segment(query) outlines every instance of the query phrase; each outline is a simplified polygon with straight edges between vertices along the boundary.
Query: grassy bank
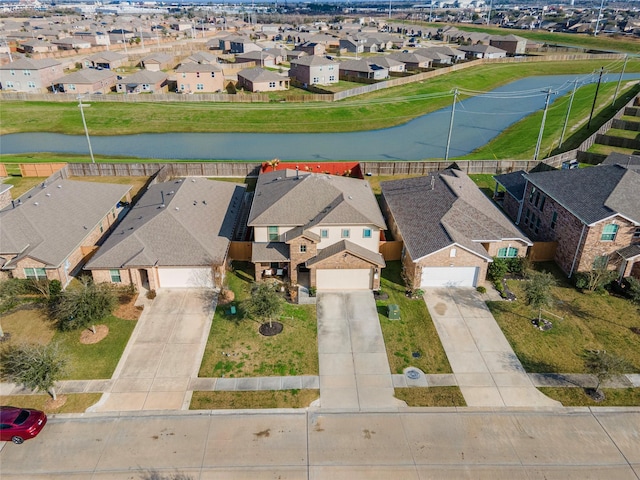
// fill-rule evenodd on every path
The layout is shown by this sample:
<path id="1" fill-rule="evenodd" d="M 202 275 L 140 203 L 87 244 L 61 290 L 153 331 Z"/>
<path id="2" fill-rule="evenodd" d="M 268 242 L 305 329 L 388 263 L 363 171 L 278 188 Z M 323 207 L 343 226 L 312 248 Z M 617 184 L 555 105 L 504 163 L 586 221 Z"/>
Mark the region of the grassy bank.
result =
<path id="1" fill-rule="evenodd" d="M 602 66 L 602 61 L 575 61 L 530 63 L 526 65 L 498 64 L 474 67 L 425 81 L 376 92 L 342 102 L 303 104 L 277 103 L 247 104 L 206 103 L 144 103 L 94 102 L 85 114 L 90 133 L 96 135 L 178 132 L 335 132 L 380 129 L 405 123 L 413 118 L 449 105 L 452 99 L 450 92 L 455 87 L 480 91 L 486 91 L 527 76 L 589 73 Z M 52 132 L 82 135 L 83 127 L 75 101 L 67 103 L 31 102 L 4 102 L 0 134 L 23 132 Z M 640 71 L 639 62 L 629 62 L 627 72 Z"/>

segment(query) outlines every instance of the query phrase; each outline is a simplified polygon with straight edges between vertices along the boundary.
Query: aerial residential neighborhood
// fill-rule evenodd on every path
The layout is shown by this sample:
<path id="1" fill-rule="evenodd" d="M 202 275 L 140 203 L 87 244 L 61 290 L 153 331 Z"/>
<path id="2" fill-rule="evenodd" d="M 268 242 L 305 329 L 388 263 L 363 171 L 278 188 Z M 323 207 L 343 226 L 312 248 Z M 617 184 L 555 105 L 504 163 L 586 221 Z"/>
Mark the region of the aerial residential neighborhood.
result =
<path id="1" fill-rule="evenodd" d="M 499 5 L 484 1 L 371 4 L 366 3 L 170 4 L 155 2 L 47 4 L 31 0 L 0 3 L 0 456 L 2 478 L 138 478 L 148 480 L 215 478 L 636 478 L 640 461 L 640 153 L 640 64 L 636 57 L 640 21 L 634 5 Z"/>

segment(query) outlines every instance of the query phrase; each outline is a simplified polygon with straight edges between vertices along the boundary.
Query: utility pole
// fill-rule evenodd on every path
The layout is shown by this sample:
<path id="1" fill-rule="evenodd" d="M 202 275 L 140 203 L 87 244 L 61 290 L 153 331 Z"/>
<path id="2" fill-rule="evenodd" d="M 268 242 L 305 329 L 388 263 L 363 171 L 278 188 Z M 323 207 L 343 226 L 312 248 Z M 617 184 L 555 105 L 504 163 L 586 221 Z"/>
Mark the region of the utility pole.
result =
<path id="1" fill-rule="evenodd" d="M 388 18 L 391 19 L 391 0 L 389 0 L 389 9 Z"/>
<path id="2" fill-rule="evenodd" d="M 599 29 L 600 19 L 602 15 L 603 6 L 604 4 L 604 0 L 601 0 L 601 4 L 600 6 L 597 20 L 594 33 L 594 36 L 597 36 Z"/>
<path id="3" fill-rule="evenodd" d="M 626 67 L 628 59 L 628 55 L 626 53 L 624 62 L 616 88 L 613 99 L 612 106 L 615 106 L 615 104 L 621 83 Z"/>
<path id="4" fill-rule="evenodd" d="M 454 91 L 454 97 L 452 105 L 452 109 L 451 113 L 449 130 L 448 135 L 444 160 L 448 162 L 449 154 L 450 144 L 452 133 L 453 126 L 454 122 L 455 107 L 458 95 L 458 91 L 457 87 Z"/>
<path id="5" fill-rule="evenodd" d="M 591 111 L 587 127 L 588 129 L 590 128 L 590 124 L 592 119 L 596 104 L 599 89 L 601 82 L 602 76 L 604 72 L 604 68 L 602 67 L 601 67 L 598 80 L 596 89 L 593 102 Z"/>
<path id="6" fill-rule="evenodd" d="M 492 8 L 492 0 L 491 0 L 489 5 L 489 9 L 487 17 L 487 25 L 490 25 L 491 12 Z"/>
<path id="7" fill-rule="evenodd" d="M 82 96 L 78 96 L 78 100 L 79 102 L 78 107 L 80 108 L 81 116 L 84 128 L 89 150 L 90 156 L 92 163 L 95 163 L 95 161 L 90 140 L 89 134 L 85 118 L 84 111 L 84 107 L 88 107 L 91 105 L 83 105 L 82 100 Z"/>
<path id="8" fill-rule="evenodd" d="M 536 146 L 533 161 L 537 160 L 539 153 L 542 140 L 543 136 L 544 128 L 550 99 L 551 91 L 550 87 L 547 91 L 547 94 L 545 104 L 542 121 Z"/>
<path id="9" fill-rule="evenodd" d="M 578 79 L 574 80 L 574 87 L 571 93 L 570 99 L 566 116 L 563 128 L 559 145 L 559 147 L 563 145 L 564 138 L 568 123 L 574 97 L 577 87 L 577 85 Z"/>

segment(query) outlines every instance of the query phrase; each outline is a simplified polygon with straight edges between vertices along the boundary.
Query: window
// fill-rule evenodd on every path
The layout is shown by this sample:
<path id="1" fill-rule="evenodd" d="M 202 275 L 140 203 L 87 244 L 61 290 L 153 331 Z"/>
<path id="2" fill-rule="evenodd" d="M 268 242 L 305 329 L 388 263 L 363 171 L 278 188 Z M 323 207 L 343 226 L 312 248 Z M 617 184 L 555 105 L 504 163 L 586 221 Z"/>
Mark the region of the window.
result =
<path id="1" fill-rule="evenodd" d="M 540 217 L 536 217 L 535 222 L 534 233 L 537 234 L 538 234 L 541 221 Z"/>
<path id="2" fill-rule="evenodd" d="M 24 70 L 23 73 L 24 76 L 31 76 L 31 74 L 30 70 Z"/>
<path id="3" fill-rule="evenodd" d="M 184 71 L 182 74 L 182 78 L 186 78 L 186 74 Z"/>
<path id="4" fill-rule="evenodd" d="M 299 249 L 300 253 L 306 253 L 307 251 L 307 245 L 303 244 L 301 244 Z"/>
<path id="5" fill-rule="evenodd" d="M 180 90 L 183 91 L 185 90 L 185 85 L 183 84 L 180 85 Z"/>
<path id="6" fill-rule="evenodd" d="M 15 76 L 15 70 L 11 69 L 13 70 L 10 70 L 10 75 Z"/>
<path id="7" fill-rule="evenodd" d="M 76 89 L 76 88 L 75 84 L 68 84 L 68 90 L 75 91 Z"/>
<path id="8" fill-rule="evenodd" d="M 532 187 L 531 191 L 530 189 L 529 202 L 533 202 L 532 201 L 537 190 L 536 187 Z"/>
<path id="9" fill-rule="evenodd" d="M 593 265 L 593 269 L 602 269 L 606 268 L 608 264 L 609 258 L 609 257 L 605 255 L 603 256 L 597 256 L 594 258 Z"/>
<path id="10" fill-rule="evenodd" d="M 119 283 L 121 282 L 121 278 L 120 271 L 117 269 L 113 269 L 115 270 L 110 270 L 110 274 L 111 280 L 113 283 Z"/>
<path id="11" fill-rule="evenodd" d="M 276 226 L 269 226 L 268 229 L 268 240 L 271 241 L 278 241 L 279 239 L 278 227 Z"/>
<path id="12" fill-rule="evenodd" d="M 451 248 L 450 251 L 450 257 L 452 258 L 456 257 L 457 251 L 457 249 L 455 248 Z"/>
<path id="13" fill-rule="evenodd" d="M 215 72 L 211 72 L 211 78 L 215 78 Z"/>
<path id="14" fill-rule="evenodd" d="M 312 83 L 319 83 L 319 79 L 318 77 L 314 77 Z"/>
<path id="15" fill-rule="evenodd" d="M 370 228 L 367 228 L 363 229 L 363 238 L 372 238 L 372 231 Z"/>
<path id="16" fill-rule="evenodd" d="M 29 81 L 28 83 L 28 87 L 31 88 L 36 88 L 36 86 L 35 82 Z"/>
<path id="17" fill-rule="evenodd" d="M 335 81 L 335 76 L 331 75 L 330 77 L 329 75 L 329 80 L 331 81 Z"/>
<path id="18" fill-rule="evenodd" d="M 609 224 L 604 226 L 601 237 L 602 242 L 603 241 L 614 241 L 619 227 L 615 224 Z"/>
<path id="19" fill-rule="evenodd" d="M 329 236 L 329 231 L 326 229 L 322 229 L 321 228 L 320 233 L 321 238 L 328 238 Z"/>
<path id="20" fill-rule="evenodd" d="M 554 211 L 552 215 L 552 217 L 550 227 L 551 229 L 555 229 L 557 222 L 557 216 L 558 218 L 557 212 Z"/>
<path id="21" fill-rule="evenodd" d="M 25 268 L 24 271 L 25 277 L 28 279 L 42 280 L 47 278 L 45 269 L 43 268 Z"/>
<path id="22" fill-rule="evenodd" d="M 11 82 L 7 81 L 6 84 L 6 88 L 12 88 L 14 87 L 13 82 Z"/>
<path id="23" fill-rule="evenodd" d="M 524 220 L 524 224 L 528 226 L 529 224 L 529 220 L 531 215 L 531 211 L 527 208 L 525 212 Z"/>
<path id="24" fill-rule="evenodd" d="M 543 211 L 544 205 L 545 205 L 546 197 L 545 195 L 542 195 L 539 208 L 540 211 Z"/>
<path id="25" fill-rule="evenodd" d="M 200 78 L 200 72 L 196 72 L 196 77 L 199 78 Z"/>
<path id="26" fill-rule="evenodd" d="M 341 237 L 344 238 L 349 238 L 350 236 L 350 230 L 348 229 L 342 229 L 341 233 Z"/>
<path id="27" fill-rule="evenodd" d="M 276 83 L 274 82 L 270 82 L 269 84 L 269 88 L 274 88 L 276 87 Z"/>
<path id="28" fill-rule="evenodd" d="M 640 238 L 640 227 L 636 227 L 634 232 L 633 234 L 633 238 Z"/>
<path id="29" fill-rule="evenodd" d="M 142 87 L 143 90 L 150 90 L 150 85 L 148 84 L 143 84 Z"/>
<path id="30" fill-rule="evenodd" d="M 104 230 L 103 225 L 100 225 L 99 229 L 101 234 L 102 232 L 103 234 Z"/>
<path id="31" fill-rule="evenodd" d="M 197 84 L 196 87 L 196 89 L 201 91 L 204 90 L 204 85 L 202 84 Z"/>
<path id="32" fill-rule="evenodd" d="M 518 249 L 513 247 L 506 247 L 498 250 L 498 252 L 497 257 L 502 258 L 514 258 L 518 256 Z"/>

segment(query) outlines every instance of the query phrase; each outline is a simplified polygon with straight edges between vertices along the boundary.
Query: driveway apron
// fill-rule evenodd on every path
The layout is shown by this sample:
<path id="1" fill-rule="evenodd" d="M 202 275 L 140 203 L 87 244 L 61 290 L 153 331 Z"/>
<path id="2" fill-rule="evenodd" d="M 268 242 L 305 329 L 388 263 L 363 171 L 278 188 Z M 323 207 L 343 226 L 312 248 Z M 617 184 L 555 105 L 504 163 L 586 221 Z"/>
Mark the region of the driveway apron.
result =
<path id="1" fill-rule="evenodd" d="M 320 381 L 320 407 L 324 409 L 347 409 L 360 410 L 396 408 L 405 404 L 393 396 L 394 390 L 382 333 L 372 292 L 368 291 L 352 291 L 348 292 L 319 292 L 317 302 L 318 338 Z"/>
<path id="2" fill-rule="evenodd" d="M 188 390 L 190 379 L 197 376 L 211 323 L 215 305 L 211 292 L 203 289 L 173 289 L 159 291 L 156 298 L 145 307 L 112 378 L 111 388 L 91 411 L 172 410 L 187 409 L 190 401 Z"/>
<path id="3" fill-rule="evenodd" d="M 476 291 L 470 288 L 435 288 L 426 290 L 424 298 L 459 386 L 468 406 L 477 407 L 561 407 L 560 403 L 548 398 L 535 388 L 491 313 Z"/>

